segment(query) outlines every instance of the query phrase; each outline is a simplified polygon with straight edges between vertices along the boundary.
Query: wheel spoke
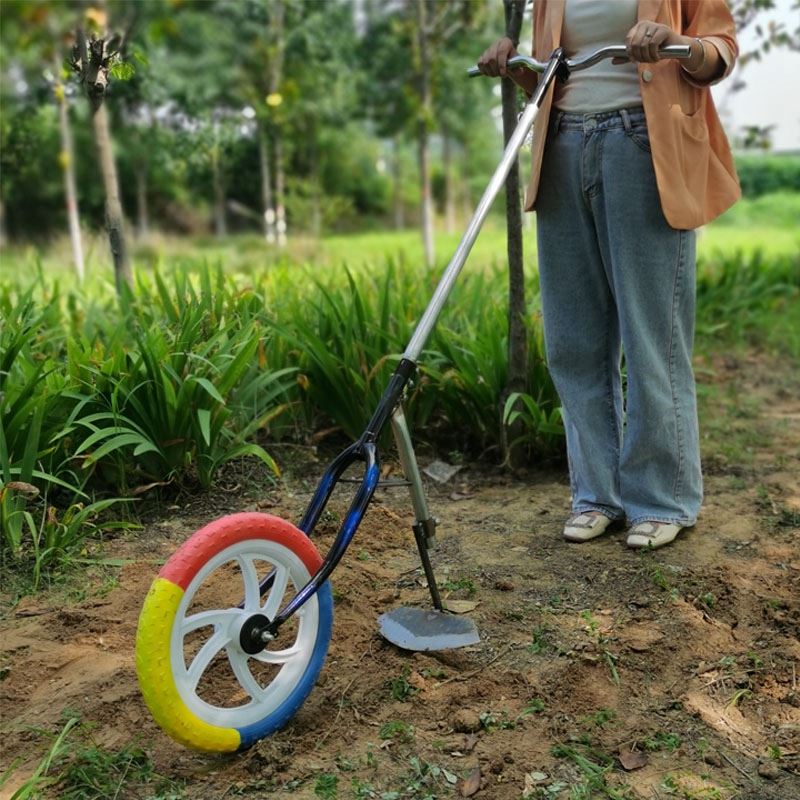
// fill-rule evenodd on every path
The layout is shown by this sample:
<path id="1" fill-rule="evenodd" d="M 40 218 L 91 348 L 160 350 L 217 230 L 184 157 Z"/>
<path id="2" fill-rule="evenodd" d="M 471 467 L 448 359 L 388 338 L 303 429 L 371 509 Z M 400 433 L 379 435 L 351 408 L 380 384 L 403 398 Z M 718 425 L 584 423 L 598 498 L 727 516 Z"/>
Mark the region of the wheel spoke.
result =
<path id="1" fill-rule="evenodd" d="M 240 568 L 244 582 L 245 598 L 245 608 L 250 611 L 256 611 L 260 606 L 260 588 L 258 575 L 253 560 L 244 556 L 237 556 L 236 560 Z"/>
<path id="2" fill-rule="evenodd" d="M 197 686 L 202 676 L 214 658 L 230 641 L 230 637 L 226 630 L 219 630 L 200 648 L 187 671 L 187 676 L 189 680 L 192 691 L 196 691 Z"/>
<path id="3" fill-rule="evenodd" d="M 226 610 L 213 610 L 197 613 L 185 618 L 181 624 L 181 633 L 185 636 L 198 629 L 207 626 L 213 626 L 217 629 L 221 628 L 226 629 L 232 619 L 242 612 L 237 609 L 230 609 Z"/>
<path id="4" fill-rule="evenodd" d="M 283 664 L 301 653 L 302 649 L 298 644 L 289 648 L 275 651 L 265 650 L 251 657 L 263 663 L 274 664 Z"/>
<path id="5" fill-rule="evenodd" d="M 270 620 L 274 619 L 280 609 L 282 602 L 289 580 L 289 574 L 288 569 L 284 566 L 276 565 L 273 582 L 267 600 L 263 607 L 263 612 Z"/>
<path id="6" fill-rule="evenodd" d="M 264 696 L 264 691 L 252 674 L 247 664 L 247 657 L 237 652 L 232 648 L 228 646 L 227 651 L 228 658 L 232 669 L 243 690 L 255 701 L 261 701 Z"/>

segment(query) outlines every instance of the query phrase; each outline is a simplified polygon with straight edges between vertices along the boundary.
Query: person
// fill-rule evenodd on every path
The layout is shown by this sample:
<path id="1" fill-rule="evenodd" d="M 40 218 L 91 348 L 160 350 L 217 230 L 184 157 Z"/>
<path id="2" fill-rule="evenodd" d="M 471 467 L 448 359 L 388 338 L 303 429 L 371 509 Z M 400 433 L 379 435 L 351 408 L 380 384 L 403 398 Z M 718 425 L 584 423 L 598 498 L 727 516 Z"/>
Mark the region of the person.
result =
<path id="1" fill-rule="evenodd" d="M 708 223 L 741 196 L 730 150 L 708 87 L 730 74 L 738 53 L 733 18 L 722 0 L 534 0 L 534 57 L 546 61 L 555 47 L 563 47 L 567 56 L 582 55 L 604 45 L 626 43 L 628 59 L 605 61 L 553 84 L 541 104 L 533 133 L 533 170 L 526 197 L 526 210 L 535 210 L 546 358 L 564 413 L 573 513 L 564 526 L 563 537 L 572 542 L 590 541 L 628 520 L 628 546 L 657 548 L 672 542 L 681 530 L 695 525 L 703 495 L 692 357 L 695 299 L 695 228 Z M 504 37 L 488 48 L 477 63 L 486 76 L 510 76 L 531 96 L 538 76 L 525 69 L 507 70 L 507 62 L 516 52 L 513 41 Z M 690 45 L 689 60 L 659 59 L 660 45 Z"/>

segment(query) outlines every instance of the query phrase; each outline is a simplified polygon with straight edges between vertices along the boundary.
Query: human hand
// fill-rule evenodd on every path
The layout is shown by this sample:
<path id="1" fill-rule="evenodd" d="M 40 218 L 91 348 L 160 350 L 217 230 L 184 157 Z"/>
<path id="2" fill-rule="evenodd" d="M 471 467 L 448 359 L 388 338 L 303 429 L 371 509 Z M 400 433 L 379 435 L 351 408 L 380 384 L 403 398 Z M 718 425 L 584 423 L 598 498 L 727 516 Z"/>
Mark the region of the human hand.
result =
<path id="1" fill-rule="evenodd" d="M 504 77 L 508 74 L 507 65 L 508 59 L 519 54 L 518 53 L 513 42 L 509 37 L 503 37 L 490 46 L 477 61 L 477 65 L 483 74 L 492 77 Z"/>
<path id="2" fill-rule="evenodd" d="M 660 60 L 659 48 L 666 45 L 681 44 L 685 42 L 685 38 L 674 32 L 669 26 L 645 20 L 634 25 L 627 34 L 625 43 L 628 51 L 628 61 L 641 62 L 654 62 Z M 625 63 L 626 59 L 613 59 L 613 63 Z"/>

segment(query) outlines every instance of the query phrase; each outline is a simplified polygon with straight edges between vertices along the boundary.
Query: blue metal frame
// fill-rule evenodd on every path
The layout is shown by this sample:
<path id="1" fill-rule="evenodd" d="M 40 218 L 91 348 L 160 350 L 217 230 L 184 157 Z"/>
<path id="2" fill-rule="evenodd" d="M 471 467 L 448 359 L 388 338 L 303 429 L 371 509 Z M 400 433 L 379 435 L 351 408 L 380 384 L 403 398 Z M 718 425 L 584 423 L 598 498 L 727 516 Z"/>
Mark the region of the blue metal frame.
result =
<path id="1" fill-rule="evenodd" d="M 364 477 L 351 503 L 350 507 L 333 543 L 320 568 L 309 581 L 276 616 L 265 630 L 274 637 L 281 625 L 285 622 L 323 585 L 342 558 L 362 520 L 377 487 L 380 475 L 380 464 L 377 446 L 377 440 L 402 396 L 404 388 L 416 370 L 416 363 L 403 357 L 396 368 L 373 416 L 359 440 L 337 455 L 325 471 L 298 527 L 310 537 L 338 482 L 345 470 L 357 461 L 365 462 Z M 261 585 L 262 595 L 270 588 L 274 579 L 274 572 L 265 578 Z"/>

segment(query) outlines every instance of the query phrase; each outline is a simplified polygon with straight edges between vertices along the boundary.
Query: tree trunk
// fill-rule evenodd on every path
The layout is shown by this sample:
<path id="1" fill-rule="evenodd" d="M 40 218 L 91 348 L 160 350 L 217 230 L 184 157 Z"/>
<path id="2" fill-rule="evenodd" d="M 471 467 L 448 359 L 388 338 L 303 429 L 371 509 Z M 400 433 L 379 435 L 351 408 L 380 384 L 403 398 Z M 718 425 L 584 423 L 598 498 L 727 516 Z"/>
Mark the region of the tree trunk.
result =
<path id="1" fill-rule="evenodd" d="M 311 220 L 311 229 L 313 237 L 318 238 L 322 235 L 322 198 L 319 152 L 316 127 L 311 120 L 306 129 L 306 134 L 309 144 L 308 148 L 312 197 Z"/>
<path id="2" fill-rule="evenodd" d="M 455 206 L 455 190 L 453 174 L 452 151 L 453 140 L 446 128 L 443 132 L 443 161 L 445 185 L 445 229 L 448 234 L 452 234 L 456 231 Z"/>
<path id="3" fill-rule="evenodd" d="M 91 118 L 105 194 L 106 225 L 113 262 L 117 292 L 121 295 L 125 284 L 130 289 L 133 283 L 130 263 L 126 240 L 124 220 L 119 193 L 119 185 L 112 147 L 107 109 L 104 102 L 108 78 L 108 59 L 105 39 L 97 39 L 87 44 L 85 31 L 80 27 L 77 32 L 77 54 L 80 60 L 80 68 L 82 80 L 89 104 Z M 101 9 L 106 5 L 100 2 Z"/>
<path id="4" fill-rule="evenodd" d="M 515 162 L 506 180 L 507 248 L 509 268 L 508 367 L 507 386 L 502 399 L 502 408 L 511 392 L 524 392 L 527 382 L 527 333 L 525 323 L 525 298 L 520 190 L 518 161 Z M 502 95 L 504 142 L 508 142 L 517 124 L 517 87 L 510 78 L 503 78 L 502 83 Z M 504 0 L 507 36 L 518 44 L 524 9 L 524 0 Z M 513 467 L 519 466 L 525 457 L 523 448 L 508 444 L 520 435 L 519 426 L 514 425 L 504 431 L 503 441 L 506 463 Z"/>
<path id="5" fill-rule="evenodd" d="M 65 199 L 68 218 L 68 226 L 72 250 L 73 262 L 79 282 L 83 282 L 85 275 L 85 269 L 80 226 L 74 166 L 74 150 L 68 105 L 63 84 L 59 79 L 55 87 L 55 94 L 59 111 L 59 124 L 61 144 L 61 154 L 60 161 L 64 174 Z M 57 62 L 55 75 L 59 74 L 61 67 Z"/>
<path id="6" fill-rule="evenodd" d="M 469 177 L 464 171 L 461 176 L 460 189 L 460 199 L 462 206 L 463 217 L 466 221 L 471 218 L 473 211 L 471 196 Z M 464 164 L 469 164 L 469 158 L 468 145 L 466 139 L 462 143 L 462 150 L 461 157 Z"/>
<path id="7" fill-rule="evenodd" d="M 395 137 L 393 144 L 393 165 L 392 169 L 394 186 L 393 191 L 394 219 L 394 226 L 397 231 L 401 230 L 405 227 L 404 204 L 402 178 L 402 164 L 400 140 L 399 137 Z"/>
<path id="8" fill-rule="evenodd" d="M 420 66 L 419 79 L 419 94 L 420 106 L 418 126 L 418 154 L 421 188 L 421 224 L 426 266 L 434 265 L 435 257 L 433 230 L 433 212 L 429 154 L 428 129 L 432 116 L 432 107 L 430 87 L 426 0 L 417 0 L 419 62 Z"/>
<path id="9" fill-rule="evenodd" d="M 287 227 L 285 205 L 285 177 L 283 159 L 283 152 L 282 137 L 279 131 L 277 132 L 275 144 L 276 176 L 276 218 L 277 242 L 279 247 L 284 247 L 287 242 Z"/>
<path id="10" fill-rule="evenodd" d="M 220 160 L 220 145 L 218 127 L 219 123 L 214 122 L 214 143 L 211 152 L 211 164 L 214 202 L 213 206 L 214 228 L 216 237 L 223 237 L 227 235 L 227 227 L 226 206 L 225 189 Z"/>
<path id="11" fill-rule="evenodd" d="M 285 247 L 287 239 L 287 226 L 285 204 L 285 178 L 283 158 L 283 146 L 281 125 L 279 115 L 275 121 L 274 134 L 275 180 L 275 223 L 277 243 L 279 247 Z M 270 94 L 275 94 L 280 91 L 282 78 L 284 47 L 284 5 L 283 0 L 272 0 L 271 5 L 270 28 L 270 38 L 273 44 L 273 55 L 270 62 L 269 78 Z"/>
<path id="12" fill-rule="evenodd" d="M 136 172 L 137 219 L 137 237 L 141 240 L 146 240 L 149 236 L 149 215 L 147 191 L 148 187 L 148 165 L 145 159 L 139 166 Z"/>
<path id="13" fill-rule="evenodd" d="M 7 245 L 8 241 L 5 219 L 5 204 L 4 199 L 0 195 L 0 248 L 3 248 Z"/>
<path id="14" fill-rule="evenodd" d="M 106 224 L 114 267 L 116 287 L 120 294 L 124 283 L 131 289 L 133 285 L 131 266 L 127 247 L 123 214 L 119 193 L 119 183 L 112 149 L 107 109 L 102 102 L 92 115 L 92 122 L 99 155 L 100 165 L 106 198 L 105 210 Z"/>
<path id="15" fill-rule="evenodd" d="M 267 242 L 271 244 L 275 242 L 275 211 L 273 207 L 270 166 L 269 160 L 268 136 L 264 124 L 259 124 L 259 157 L 261 177 L 262 206 L 263 212 L 262 216 L 264 236 Z"/>

